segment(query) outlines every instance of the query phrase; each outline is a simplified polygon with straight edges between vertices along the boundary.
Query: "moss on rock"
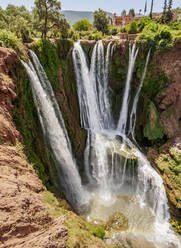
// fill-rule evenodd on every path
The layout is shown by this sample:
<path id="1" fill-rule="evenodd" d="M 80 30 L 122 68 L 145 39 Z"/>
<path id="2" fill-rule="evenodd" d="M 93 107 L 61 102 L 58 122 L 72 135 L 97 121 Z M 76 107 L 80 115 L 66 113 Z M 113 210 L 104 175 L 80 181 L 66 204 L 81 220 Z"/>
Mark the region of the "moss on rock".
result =
<path id="1" fill-rule="evenodd" d="M 109 233 L 109 236 L 111 232 L 112 233 L 119 231 L 124 231 L 128 229 L 128 220 L 123 214 L 119 213 L 115 213 L 114 215 L 109 218 L 109 220 L 106 225 L 106 229 Z"/>
<path id="2" fill-rule="evenodd" d="M 56 46 L 53 45 L 49 40 L 45 39 L 40 39 L 40 40 L 36 42 L 34 47 L 35 49 L 36 54 L 37 54 L 41 64 L 45 70 L 48 77 L 51 82 L 52 86 L 52 87 L 55 92 L 59 90 L 59 81 L 58 70 L 60 65 L 60 61 L 58 57 L 57 52 Z"/>
<path id="3" fill-rule="evenodd" d="M 33 100 L 32 94 L 31 87 L 29 83 L 29 80 L 23 67 L 20 63 L 14 67 L 14 72 L 17 84 L 17 96 L 14 102 L 13 115 L 14 120 L 17 128 L 20 132 L 23 138 L 23 142 L 28 159 L 33 166 L 44 185 L 48 185 L 49 179 L 48 174 L 47 176 L 47 171 L 42 161 L 41 156 L 44 157 L 44 151 L 42 151 L 43 138 L 40 131 L 40 126 L 38 118 L 37 113 Z"/>
<path id="4" fill-rule="evenodd" d="M 146 124 L 144 128 L 144 136 L 150 140 L 151 141 L 157 140 L 158 139 L 162 139 L 164 135 L 163 129 L 160 123 L 159 115 L 157 110 L 153 102 L 150 102 L 149 109 L 147 115 L 147 119 Z"/>

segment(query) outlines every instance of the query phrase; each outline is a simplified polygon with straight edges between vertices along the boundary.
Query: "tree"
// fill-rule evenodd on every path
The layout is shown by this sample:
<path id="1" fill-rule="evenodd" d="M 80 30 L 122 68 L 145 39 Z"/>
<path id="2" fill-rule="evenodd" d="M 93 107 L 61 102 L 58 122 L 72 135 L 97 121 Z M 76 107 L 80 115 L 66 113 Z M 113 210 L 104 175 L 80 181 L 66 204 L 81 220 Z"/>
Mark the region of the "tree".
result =
<path id="1" fill-rule="evenodd" d="M 132 7 L 129 11 L 129 15 L 132 15 L 134 18 L 135 14 L 135 11 Z"/>
<path id="2" fill-rule="evenodd" d="M 145 2 L 144 15 L 146 14 L 147 10 L 147 0 Z"/>
<path id="3" fill-rule="evenodd" d="M 165 15 L 167 11 L 167 0 L 165 0 L 164 3 L 163 11 L 163 15 Z"/>
<path id="4" fill-rule="evenodd" d="M 166 14 L 166 21 L 167 23 L 171 22 L 172 18 L 173 20 L 173 15 L 172 10 L 173 0 L 169 0 L 168 5 L 168 10 Z"/>
<path id="5" fill-rule="evenodd" d="M 107 34 L 108 32 L 109 18 L 107 17 L 107 13 L 104 11 L 100 9 L 99 10 L 94 12 L 94 21 L 93 25 L 95 26 L 97 30 L 102 32 L 103 34 Z"/>
<path id="6" fill-rule="evenodd" d="M 150 18 L 152 19 L 152 15 L 153 11 L 154 0 L 152 0 L 151 3 Z"/>
<path id="7" fill-rule="evenodd" d="M 121 12 L 121 16 L 126 16 L 126 10 L 125 9 Z"/>
<path id="8" fill-rule="evenodd" d="M 70 25 L 67 21 L 66 18 L 62 18 L 58 21 L 60 22 L 56 24 L 58 25 L 54 25 L 51 30 L 51 37 L 60 37 L 60 36 L 64 39 L 68 38 L 70 33 Z"/>
<path id="9" fill-rule="evenodd" d="M 35 23 L 35 28 L 40 31 L 40 29 L 42 33 L 42 37 L 46 38 L 47 36 L 47 32 L 56 26 L 59 27 L 60 27 L 62 18 L 63 16 L 60 12 L 61 8 L 61 5 L 59 1 L 55 0 L 35 0 L 35 7 L 33 11 Z"/>
<path id="10" fill-rule="evenodd" d="M 163 14 L 161 20 L 162 23 L 167 23 L 171 22 L 171 21 L 173 18 L 172 7 L 173 1 L 171 0 L 169 0 L 167 4 L 167 0 L 164 1 Z"/>
<path id="11" fill-rule="evenodd" d="M 74 24 L 73 27 L 76 31 L 86 31 L 90 30 L 90 23 L 88 19 L 83 19 L 79 21 Z"/>
<path id="12" fill-rule="evenodd" d="M 60 27 L 60 31 L 62 35 L 62 38 L 68 38 L 70 29 L 70 25 L 67 21 L 66 18 L 62 18 L 61 20 Z"/>
<path id="13" fill-rule="evenodd" d="M 137 29 L 137 25 L 136 21 L 132 21 L 127 27 L 127 33 L 130 34 L 135 34 L 139 31 Z"/>
<path id="14" fill-rule="evenodd" d="M 23 6 L 18 7 L 11 4 L 9 4 L 6 9 L 1 14 L 1 10 L 0 13 L 0 28 L 3 29 L 3 28 L 12 32 L 15 33 L 18 38 L 22 38 L 23 42 L 27 42 L 31 41 L 32 23 L 32 16 L 30 12 Z"/>

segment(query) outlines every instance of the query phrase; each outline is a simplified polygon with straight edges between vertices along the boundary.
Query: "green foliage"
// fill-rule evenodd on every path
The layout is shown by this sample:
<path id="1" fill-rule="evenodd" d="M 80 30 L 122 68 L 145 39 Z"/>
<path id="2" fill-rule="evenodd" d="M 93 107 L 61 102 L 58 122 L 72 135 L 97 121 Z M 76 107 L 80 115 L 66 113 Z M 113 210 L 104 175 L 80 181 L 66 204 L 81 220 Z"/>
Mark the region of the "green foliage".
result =
<path id="1" fill-rule="evenodd" d="M 90 233 L 99 238 L 103 239 L 105 235 L 105 231 L 103 227 L 98 227 L 95 225 L 88 223 L 87 222 L 86 226 L 88 229 Z"/>
<path id="2" fill-rule="evenodd" d="M 34 22 L 34 28 L 42 32 L 42 37 L 46 38 L 47 36 L 47 32 L 52 29 L 56 28 L 60 29 L 62 24 L 62 18 L 64 18 L 60 11 L 61 9 L 61 5 L 59 1 L 55 0 L 35 0 L 35 6 L 33 10 Z"/>
<path id="3" fill-rule="evenodd" d="M 179 31 L 173 30 L 169 26 L 165 25 L 162 25 L 154 22 L 152 22 L 147 25 L 147 27 L 146 25 L 142 32 L 137 38 L 137 42 L 141 45 L 143 45 L 154 48 L 157 51 L 163 51 L 169 49 L 173 46 L 175 41 L 180 38 L 181 38 L 181 35 Z"/>
<path id="4" fill-rule="evenodd" d="M 69 38 L 70 32 L 70 26 L 66 19 L 62 17 L 59 21 L 58 25 L 54 25 L 50 30 L 51 30 L 51 36 L 49 37 L 58 37 L 58 35 L 60 39 L 60 37 L 64 39 L 65 39 Z"/>
<path id="5" fill-rule="evenodd" d="M 121 26 L 120 32 L 122 33 L 126 33 L 126 27 L 124 25 L 122 28 Z"/>
<path id="6" fill-rule="evenodd" d="M 22 44 L 20 39 L 18 39 L 16 35 L 9 31 L 5 30 L 0 30 L 0 46 L 9 48 L 13 48 L 18 54 L 21 54 Z"/>
<path id="7" fill-rule="evenodd" d="M 137 25 L 136 21 L 132 21 L 126 28 L 128 34 L 136 34 L 137 32 Z"/>
<path id="8" fill-rule="evenodd" d="M 57 47 L 58 55 L 61 61 L 62 59 L 65 60 L 66 60 L 67 56 L 69 52 L 73 47 L 73 45 L 74 45 L 72 40 L 59 40 L 57 43 Z"/>
<path id="9" fill-rule="evenodd" d="M 181 234 L 181 225 L 177 220 L 173 219 L 171 219 L 170 222 L 175 232 Z"/>
<path id="10" fill-rule="evenodd" d="M 156 69 L 153 65 L 150 65 L 147 72 L 147 75 L 144 82 L 143 89 L 143 90 L 150 99 L 154 98 L 169 82 L 169 81 L 167 77 L 164 72 L 157 70 Z"/>
<path id="11" fill-rule="evenodd" d="M 59 73 L 58 73 L 60 62 L 57 53 L 56 47 L 52 45 L 50 41 L 45 39 L 40 39 L 35 45 L 36 52 L 42 65 L 43 66 L 50 81 L 55 92 L 59 90 Z"/>
<path id="12" fill-rule="evenodd" d="M 129 11 L 129 15 L 132 15 L 134 18 L 135 14 L 135 11 L 132 7 Z"/>
<path id="13" fill-rule="evenodd" d="M 181 33 L 181 23 L 177 22 L 174 22 L 170 25 L 171 29 L 175 30 L 179 30 Z"/>
<path id="14" fill-rule="evenodd" d="M 146 26 L 150 23 L 152 22 L 151 18 L 147 16 L 146 16 L 144 17 L 143 17 L 137 21 L 137 28 L 138 32 L 142 32 L 142 31 L 144 28 Z"/>
<path id="15" fill-rule="evenodd" d="M 103 38 L 103 35 L 101 31 L 100 32 L 96 32 L 89 35 L 89 40 L 97 40 L 95 41 L 100 40 Z"/>
<path id="16" fill-rule="evenodd" d="M 24 151 L 25 148 L 23 144 L 17 139 L 16 140 L 16 148 L 22 157 L 26 159 L 26 157 Z"/>
<path id="17" fill-rule="evenodd" d="M 72 39 L 75 41 L 79 40 L 79 33 L 78 32 L 74 32 L 72 36 Z"/>
<path id="18" fill-rule="evenodd" d="M 90 29 L 90 23 L 88 19 L 83 19 L 79 21 L 74 24 L 73 27 L 76 31 L 89 31 Z"/>
<path id="19" fill-rule="evenodd" d="M 48 191 L 43 191 L 42 193 L 41 191 L 42 198 L 43 196 L 43 201 L 47 207 L 51 216 L 56 219 L 57 218 L 64 214 L 65 214 L 65 210 L 63 209 L 61 205 L 58 201 L 56 197 L 55 198 L 54 194 Z"/>
<path id="20" fill-rule="evenodd" d="M 48 191 L 44 191 L 40 193 L 42 194 L 43 201 L 47 207 L 51 216 L 55 219 L 61 216 L 65 216 L 65 220 L 64 224 L 68 229 L 68 238 L 66 246 L 67 248 L 71 248 L 76 247 L 78 243 L 80 248 L 81 247 L 89 247 L 89 245 L 92 247 L 97 247 L 97 245 L 101 247 L 107 247 L 103 242 L 101 239 L 104 237 L 105 233 L 104 229 L 101 227 L 88 223 L 82 218 L 78 216 L 71 211 L 66 210 L 64 206 L 66 204 L 64 203 L 63 203 L 61 198 L 56 198 L 54 194 Z"/>
<path id="21" fill-rule="evenodd" d="M 94 12 L 94 28 L 95 26 L 97 30 L 102 32 L 104 34 L 108 34 L 108 32 L 109 18 L 107 17 L 107 13 L 104 11 L 100 9 L 99 10 Z"/>
<path id="22" fill-rule="evenodd" d="M 30 12 L 23 6 L 18 7 L 13 5 L 11 5 L 9 4 L 5 10 L 0 9 L 0 29 L 5 29 L 14 33 L 17 37 L 22 39 L 23 42 L 31 42 L 32 20 L 32 16 Z"/>
<path id="23" fill-rule="evenodd" d="M 155 106 L 153 102 L 150 102 L 149 108 L 147 114 L 147 119 L 146 124 L 144 128 L 144 136 L 150 140 L 150 141 L 159 140 L 157 139 L 162 139 L 164 134 L 163 132 L 163 128 L 161 127 L 160 122 L 159 115 Z"/>
<path id="24" fill-rule="evenodd" d="M 111 35 L 115 35 L 119 33 L 120 29 L 114 26 L 111 26 L 110 24 L 109 29 L 109 34 Z"/>

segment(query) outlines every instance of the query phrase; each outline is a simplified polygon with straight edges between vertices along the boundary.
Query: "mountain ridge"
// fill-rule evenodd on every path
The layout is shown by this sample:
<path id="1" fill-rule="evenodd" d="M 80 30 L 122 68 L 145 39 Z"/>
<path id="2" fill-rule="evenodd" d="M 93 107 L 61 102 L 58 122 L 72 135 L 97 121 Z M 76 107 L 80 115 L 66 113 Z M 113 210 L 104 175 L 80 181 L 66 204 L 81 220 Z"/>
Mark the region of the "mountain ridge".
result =
<path id="1" fill-rule="evenodd" d="M 92 11 L 80 11 L 68 10 L 65 10 L 61 11 L 64 15 L 68 22 L 72 25 L 78 21 L 82 19 L 87 19 L 91 22 L 89 23 L 93 23 L 93 16 L 94 12 Z M 108 16 L 113 17 L 113 14 L 109 12 L 107 12 L 107 14 Z"/>

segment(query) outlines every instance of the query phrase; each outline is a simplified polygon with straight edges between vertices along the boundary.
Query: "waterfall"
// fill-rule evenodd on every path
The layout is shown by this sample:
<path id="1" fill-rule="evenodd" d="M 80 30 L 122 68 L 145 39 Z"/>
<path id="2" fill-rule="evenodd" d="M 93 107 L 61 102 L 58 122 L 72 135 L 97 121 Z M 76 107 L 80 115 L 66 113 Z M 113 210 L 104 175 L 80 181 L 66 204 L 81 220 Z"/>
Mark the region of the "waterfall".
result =
<path id="1" fill-rule="evenodd" d="M 110 104 L 108 96 L 108 77 L 109 63 L 111 56 L 111 43 L 108 44 L 107 49 L 106 56 L 106 60 L 104 57 L 104 47 L 102 41 L 98 41 L 95 45 L 93 51 L 91 61 L 90 70 L 88 66 L 86 57 L 84 52 L 80 44 L 80 42 L 76 42 L 74 46 L 73 55 L 72 53 L 73 58 L 74 66 L 76 74 L 76 79 L 78 83 L 77 88 L 79 98 L 79 102 L 81 115 L 80 114 L 81 122 L 81 126 L 88 129 L 89 128 L 92 130 L 98 130 L 108 128 L 110 124 L 111 115 L 110 110 Z"/>
<path id="2" fill-rule="evenodd" d="M 88 134 L 87 143 L 84 156 L 85 168 L 86 173 L 89 183 L 96 184 L 101 192 L 102 196 L 105 191 L 107 195 L 109 190 L 108 184 L 109 166 L 107 152 L 108 147 L 109 149 L 109 144 L 105 138 L 104 134 L 101 134 L 102 130 L 106 129 L 112 125 L 112 119 L 110 111 L 110 105 L 108 95 L 108 80 L 109 64 L 111 57 L 111 53 L 112 43 L 110 42 L 107 46 L 106 56 L 104 53 L 104 47 L 102 41 L 97 41 L 95 45 L 92 54 L 90 69 L 88 67 L 85 53 L 81 47 L 80 42 L 75 43 L 73 53 L 72 55 L 73 59 L 76 77 L 78 95 L 79 99 L 80 111 L 80 116 L 81 120 L 87 120 L 81 122 L 82 127 L 89 129 Z"/>
<path id="3" fill-rule="evenodd" d="M 53 160 L 55 164 L 57 173 L 59 178 L 59 181 L 68 200 L 77 211 L 81 211 L 82 208 L 88 203 L 88 199 L 84 189 L 83 189 L 78 171 L 77 170 L 75 162 L 73 158 L 67 133 L 61 113 L 55 97 L 50 83 L 43 68 L 34 52 L 30 51 L 31 59 L 32 57 L 33 64 L 29 61 L 28 65 L 22 61 L 30 80 L 35 104 L 37 109 L 44 136 L 48 149 Z"/>
<path id="4" fill-rule="evenodd" d="M 140 84 L 134 99 L 133 104 L 132 110 L 130 116 L 130 122 L 129 131 L 131 134 L 133 139 L 135 140 L 134 134 L 136 122 L 136 118 L 137 106 L 139 98 L 140 93 L 143 85 L 147 70 L 148 62 L 149 62 L 150 54 L 151 50 L 149 50 L 146 60 L 144 71 L 142 76 Z"/>
<path id="5" fill-rule="evenodd" d="M 100 111 L 98 101 L 98 97 L 96 93 L 96 82 L 91 81 L 89 67 L 88 69 L 87 61 L 82 48 L 80 45 L 80 42 L 76 42 L 74 46 L 73 54 L 73 58 L 74 66 L 76 73 L 76 79 L 78 83 L 77 87 L 80 109 L 81 126 L 85 128 L 98 129 L 100 129 L 102 125 L 102 122 L 99 117 L 100 115 Z"/>
<path id="6" fill-rule="evenodd" d="M 166 194 L 162 179 L 153 168 L 147 159 L 131 141 L 126 135 L 126 130 L 128 122 L 129 103 L 131 90 L 131 83 L 135 63 L 138 53 L 138 49 L 135 44 L 129 47 L 129 61 L 127 77 L 124 92 L 119 121 L 116 130 L 113 130 L 113 121 L 110 109 L 108 81 L 109 75 L 109 65 L 114 49 L 114 45 L 110 42 L 107 47 L 107 51 L 104 55 L 104 47 L 102 41 L 97 41 L 93 49 L 90 67 L 88 66 L 86 56 L 79 42 L 75 43 L 73 51 L 73 60 L 76 78 L 77 91 L 79 99 L 81 124 L 83 128 L 88 129 L 88 133 L 84 159 L 85 173 L 87 177 L 87 188 L 91 190 L 92 202 L 91 211 L 87 218 L 90 220 L 99 219 L 106 221 L 110 215 L 116 212 L 122 212 L 129 220 L 129 228 L 128 232 L 138 233 L 142 231 L 143 235 L 154 244 L 155 247 L 164 248 L 168 248 L 172 244 L 181 247 L 177 238 L 170 227 L 168 205 Z M 150 55 L 150 51 L 148 52 L 144 70 L 140 84 L 134 100 L 130 121 L 130 130 L 134 138 L 134 130 L 135 126 L 137 105 L 146 73 Z"/>
<path id="7" fill-rule="evenodd" d="M 136 49 L 136 45 L 135 44 L 131 47 L 130 45 L 129 48 L 129 61 L 127 77 L 125 87 L 123 98 L 122 106 L 120 114 L 120 117 L 118 123 L 117 129 L 120 130 L 121 133 L 124 134 L 126 133 L 126 129 L 127 123 L 128 115 L 129 99 L 130 101 L 129 97 L 131 82 L 133 74 L 134 67 L 135 63 L 138 53 L 138 49 Z"/>

